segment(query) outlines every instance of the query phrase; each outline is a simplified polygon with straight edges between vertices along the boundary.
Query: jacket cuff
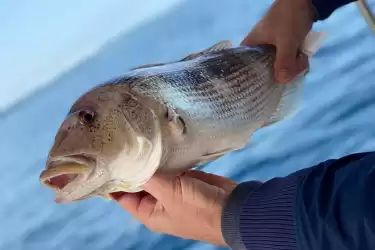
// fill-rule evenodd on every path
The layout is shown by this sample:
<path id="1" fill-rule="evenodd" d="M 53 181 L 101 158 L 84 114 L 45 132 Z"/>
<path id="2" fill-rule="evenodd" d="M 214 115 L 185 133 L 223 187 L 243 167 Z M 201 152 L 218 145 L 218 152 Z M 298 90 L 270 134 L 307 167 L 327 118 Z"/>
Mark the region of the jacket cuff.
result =
<path id="1" fill-rule="evenodd" d="M 233 190 L 225 207 L 224 207 L 221 219 L 221 228 L 224 239 L 227 245 L 231 247 L 231 249 L 241 250 L 246 248 L 243 244 L 242 239 L 240 233 L 240 217 L 243 206 L 251 193 L 257 188 L 263 184 L 261 182 L 253 181 L 249 181 L 240 184 Z"/>
<path id="2" fill-rule="evenodd" d="M 343 6 L 352 2 L 355 2 L 355 0 L 311 0 L 312 5 L 315 7 L 316 13 L 316 19 L 315 21 L 327 19 L 334 11 Z"/>
<path id="3" fill-rule="evenodd" d="M 227 204 L 223 211 L 222 220 L 222 231 L 225 242 L 233 249 L 275 249 L 282 250 L 286 249 L 290 250 L 297 249 L 295 226 L 293 209 L 293 205 L 297 192 L 299 186 L 303 178 L 300 174 L 294 174 L 283 178 L 274 178 L 262 184 L 258 182 L 246 182 L 238 185 L 231 195 Z"/>

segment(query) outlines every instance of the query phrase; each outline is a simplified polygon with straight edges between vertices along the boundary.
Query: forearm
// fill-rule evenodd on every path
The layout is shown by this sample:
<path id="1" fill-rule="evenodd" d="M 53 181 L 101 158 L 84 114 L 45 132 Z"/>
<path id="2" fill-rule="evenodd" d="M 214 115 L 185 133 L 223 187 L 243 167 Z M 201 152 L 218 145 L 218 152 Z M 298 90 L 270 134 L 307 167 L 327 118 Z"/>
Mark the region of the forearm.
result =
<path id="1" fill-rule="evenodd" d="M 316 20 L 323 20 L 329 17 L 334 11 L 343 6 L 352 2 L 355 2 L 355 0 L 310 0 L 313 7 L 314 7 L 316 16 Z"/>
<path id="2" fill-rule="evenodd" d="M 373 193 L 373 183 L 375 183 L 375 153 L 351 155 L 338 160 L 330 160 L 311 168 L 299 171 L 284 178 L 276 178 L 262 184 L 258 184 L 249 182 L 240 184 L 233 192 L 228 204 L 223 212 L 222 221 L 222 231 L 227 244 L 234 249 L 286 249 L 290 250 L 295 249 L 314 250 L 357 249 L 366 250 L 375 244 L 375 216 L 373 212 L 375 205 L 375 197 Z"/>

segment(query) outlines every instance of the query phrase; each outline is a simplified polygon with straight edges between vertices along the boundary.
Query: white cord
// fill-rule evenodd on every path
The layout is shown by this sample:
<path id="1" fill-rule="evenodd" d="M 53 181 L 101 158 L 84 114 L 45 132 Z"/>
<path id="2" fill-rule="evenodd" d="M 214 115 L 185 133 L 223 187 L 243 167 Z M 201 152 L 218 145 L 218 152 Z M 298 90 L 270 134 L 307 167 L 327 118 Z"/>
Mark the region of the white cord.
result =
<path id="1" fill-rule="evenodd" d="M 373 13 L 372 12 L 367 1 L 368 0 L 358 0 L 357 3 L 361 13 L 364 18 L 372 30 L 375 32 L 375 14 Z"/>

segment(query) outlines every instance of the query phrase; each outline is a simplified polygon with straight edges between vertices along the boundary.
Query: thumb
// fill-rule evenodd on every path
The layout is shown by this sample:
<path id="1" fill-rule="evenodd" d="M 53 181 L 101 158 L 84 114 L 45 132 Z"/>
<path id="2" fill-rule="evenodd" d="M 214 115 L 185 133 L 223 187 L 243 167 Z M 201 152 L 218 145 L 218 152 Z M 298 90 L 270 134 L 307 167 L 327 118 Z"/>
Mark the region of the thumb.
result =
<path id="1" fill-rule="evenodd" d="M 274 65 L 274 69 L 275 73 L 276 81 L 280 83 L 287 83 L 291 81 L 298 73 L 297 64 L 297 58 L 298 46 L 296 45 L 292 45 L 286 41 L 282 43 L 277 45 L 276 57 Z"/>
<path id="2" fill-rule="evenodd" d="M 183 175 L 186 176 L 191 177 L 197 179 L 206 183 L 223 189 L 228 192 L 232 192 L 233 190 L 237 185 L 237 183 L 227 178 L 220 176 L 212 174 L 197 170 L 193 170 L 185 173 L 187 174 Z"/>

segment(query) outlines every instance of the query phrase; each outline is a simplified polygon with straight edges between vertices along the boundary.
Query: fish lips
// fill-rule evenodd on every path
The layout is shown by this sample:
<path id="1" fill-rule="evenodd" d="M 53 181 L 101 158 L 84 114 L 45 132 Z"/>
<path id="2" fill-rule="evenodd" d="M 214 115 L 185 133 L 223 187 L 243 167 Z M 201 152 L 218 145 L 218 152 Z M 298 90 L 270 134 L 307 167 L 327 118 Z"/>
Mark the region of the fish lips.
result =
<path id="1" fill-rule="evenodd" d="M 57 192 L 64 192 L 66 188 L 75 183 L 84 181 L 91 174 L 95 171 L 96 167 L 96 161 L 93 156 L 85 155 L 71 155 L 69 156 L 52 157 L 47 161 L 46 168 L 40 175 L 40 182 L 44 185 L 53 190 Z"/>

